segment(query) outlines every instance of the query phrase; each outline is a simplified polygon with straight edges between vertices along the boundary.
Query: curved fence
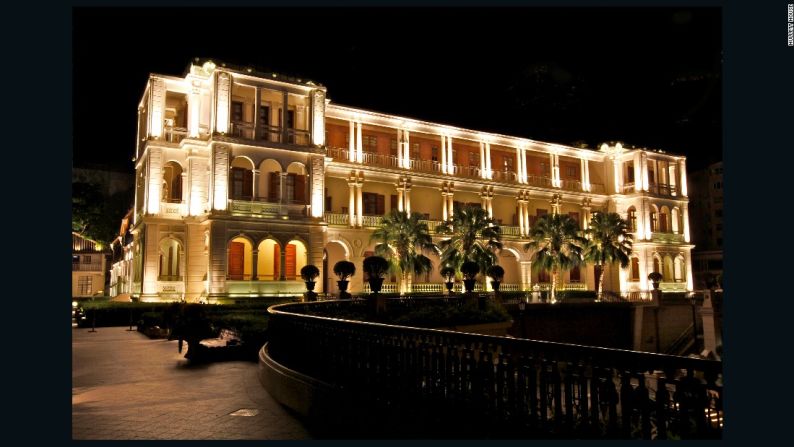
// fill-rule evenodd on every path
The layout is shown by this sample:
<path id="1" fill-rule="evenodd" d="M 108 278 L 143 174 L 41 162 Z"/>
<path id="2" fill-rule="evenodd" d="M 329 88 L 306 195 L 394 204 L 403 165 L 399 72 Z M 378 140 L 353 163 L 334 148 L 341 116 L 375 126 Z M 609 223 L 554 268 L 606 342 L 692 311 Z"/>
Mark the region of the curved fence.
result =
<path id="1" fill-rule="evenodd" d="M 519 438 L 524 437 L 683 439 L 720 438 L 723 424 L 722 399 L 722 364 L 716 361 L 585 346 L 352 321 L 311 315 L 320 311 L 325 314 L 367 304 L 361 300 L 287 304 L 271 306 L 268 351 L 273 359 L 288 368 L 328 384 L 370 412 L 394 415 L 412 415 L 411 421 L 421 420 L 426 429 L 446 436 Z M 421 306 L 422 300 L 395 300 L 394 305 Z"/>

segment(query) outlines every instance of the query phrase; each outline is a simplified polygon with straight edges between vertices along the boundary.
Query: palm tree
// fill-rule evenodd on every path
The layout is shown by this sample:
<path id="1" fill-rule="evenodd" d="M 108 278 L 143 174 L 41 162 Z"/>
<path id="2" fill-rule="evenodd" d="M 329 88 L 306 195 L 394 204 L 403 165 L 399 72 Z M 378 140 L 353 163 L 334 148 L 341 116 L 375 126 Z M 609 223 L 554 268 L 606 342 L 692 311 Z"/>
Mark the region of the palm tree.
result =
<path id="1" fill-rule="evenodd" d="M 587 240 L 581 236 L 577 222 L 568 215 L 558 214 L 547 214 L 539 217 L 530 230 L 529 236 L 530 240 L 523 248 L 528 251 L 533 250 L 531 258 L 533 268 L 537 271 L 546 270 L 552 272 L 552 281 L 550 295 L 552 303 L 556 301 L 556 292 L 557 276 L 559 271 L 564 271 L 582 264 L 584 247 Z"/>
<path id="2" fill-rule="evenodd" d="M 390 264 L 390 270 L 396 274 L 400 275 L 401 281 L 400 290 L 401 294 L 408 292 L 411 276 L 423 274 L 431 271 L 433 267 L 432 261 L 423 253 L 438 253 L 438 248 L 432 240 L 429 229 L 426 223 L 422 223 L 423 215 L 418 213 L 413 213 L 409 215 L 403 211 L 392 210 L 390 214 L 384 216 L 382 223 L 371 235 L 370 242 L 375 241 L 379 242 L 375 245 L 375 254 L 388 260 Z"/>
<path id="3" fill-rule="evenodd" d="M 598 295 L 600 296 L 603 290 L 604 265 L 618 262 L 623 269 L 629 265 L 632 251 L 633 237 L 629 231 L 629 225 L 627 221 L 621 218 L 619 214 L 612 212 L 607 213 L 594 213 L 587 234 L 591 237 L 585 252 L 585 259 L 601 267 L 599 280 Z"/>
<path id="4" fill-rule="evenodd" d="M 439 243 L 442 264 L 452 266 L 458 271 L 465 260 L 472 261 L 477 263 L 484 279 L 488 267 L 497 263 L 497 252 L 502 249 L 500 228 L 495 225 L 495 221 L 481 207 L 471 206 L 463 206 L 454 209 L 452 217 L 435 228 L 438 234 L 451 236 Z"/>

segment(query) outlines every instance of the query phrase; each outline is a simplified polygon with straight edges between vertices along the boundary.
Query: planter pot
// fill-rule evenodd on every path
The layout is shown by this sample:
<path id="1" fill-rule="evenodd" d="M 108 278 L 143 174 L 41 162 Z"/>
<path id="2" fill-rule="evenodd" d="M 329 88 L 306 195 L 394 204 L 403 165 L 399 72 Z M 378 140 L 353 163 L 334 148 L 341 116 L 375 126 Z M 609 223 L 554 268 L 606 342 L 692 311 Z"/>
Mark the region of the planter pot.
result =
<path id="1" fill-rule="evenodd" d="M 452 281 L 448 282 L 445 282 L 445 287 L 446 285 L 447 290 L 451 295 L 454 286 L 454 282 Z"/>
<path id="2" fill-rule="evenodd" d="M 659 289 L 659 287 L 660 283 L 658 282 L 652 282 L 653 289 L 655 290 Z"/>
<path id="3" fill-rule="evenodd" d="M 380 292 L 384 278 L 371 278 L 367 281 L 369 282 L 371 292 L 375 293 Z"/>
<path id="4" fill-rule="evenodd" d="M 499 292 L 499 289 L 501 281 L 493 280 L 490 282 L 492 287 L 495 292 Z"/>
<path id="5" fill-rule="evenodd" d="M 467 292 L 473 292 L 476 283 L 476 279 L 464 279 L 463 281 L 466 293 Z"/>
<path id="6" fill-rule="evenodd" d="M 309 291 L 313 291 L 315 287 L 316 283 L 315 281 L 305 281 L 306 289 Z"/>
<path id="7" fill-rule="evenodd" d="M 339 293 L 339 299 L 349 299 L 353 297 L 348 293 L 347 292 L 349 281 L 345 280 L 339 280 L 341 281 L 337 281 L 337 284 L 340 292 Z"/>

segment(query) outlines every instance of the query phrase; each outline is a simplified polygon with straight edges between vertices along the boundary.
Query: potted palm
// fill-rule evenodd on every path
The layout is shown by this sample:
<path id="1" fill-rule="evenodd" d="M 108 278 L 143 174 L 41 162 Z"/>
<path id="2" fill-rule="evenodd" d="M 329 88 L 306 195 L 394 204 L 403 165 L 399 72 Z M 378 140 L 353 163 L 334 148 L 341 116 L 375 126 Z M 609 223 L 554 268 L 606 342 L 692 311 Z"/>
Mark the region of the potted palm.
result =
<path id="1" fill-rule="evenodd" d="M 385 310 L 385 298 L 378 293 L 381 289 L 385 274 L 389 271 L 389 264 L 387 260 L 379 256 L 369 256 L 363 260 L 363 271 L 367 274 L 371 292 L 372 292 L 371 298 L 375 309 L 375 313 L 378 314 Z"/>
<path id="2" fill-rule="evenodd" d="M 479 266 L 476 262 L 472 261 L 466 261 L 462 263 L 460 270 L 463 276 L 463 280 L 466 293 L 470 293 L 474 291 L 476 281 L 476 277 L 480 272 Z"/>
<path id="3" fill-rule="evenodd" d="M 504 277 L 504 270 L 501 266 L 497 265 L 491 265 L 486 272 L 488 276 L 492 278 L 491 284 L 495 292 L 498 293 L 500 285 Z"/>
<path id="4" fill-rule="evenodd" d="M 348 278 L 352 277 L 355 273 L 356 269 L 354 264 L 349 261 L 343 260 L 336 263 L 333 268 L 333 272 L 338 278 L 337 284 L 339 288 L 339 299 L 351 299 L 352 295 L 347 292 L 349 282 Z"/>
<path id="5" fill-rule="evenodd" d="M 440 274 L 445 280 L 445 285 L 449 294 L 451 295 L 454 284 L 454 280 L 455 278 L 456 272 L 455 268 L 449 265 L 446 265 L 440 269 Z"/>
<path id="6" fill-rule="evenodd" d="M 659 289 L 659 285 L 664 276 L 658 272 L 651 272 L 648 276 L 648 278 L 651 282 L 654 290 L 655 290 Z"/>
<path id="7" fill-rule="evenodd" d="M 315 265 L 308 264 L 301 268 L 300 275 L 306 285 L 307 292 L 304 294 L 306 301 L 316 301 L 317 294 L 313 291 L 316 284 L 315 280 L 320 274 L 319 270 Z"/>

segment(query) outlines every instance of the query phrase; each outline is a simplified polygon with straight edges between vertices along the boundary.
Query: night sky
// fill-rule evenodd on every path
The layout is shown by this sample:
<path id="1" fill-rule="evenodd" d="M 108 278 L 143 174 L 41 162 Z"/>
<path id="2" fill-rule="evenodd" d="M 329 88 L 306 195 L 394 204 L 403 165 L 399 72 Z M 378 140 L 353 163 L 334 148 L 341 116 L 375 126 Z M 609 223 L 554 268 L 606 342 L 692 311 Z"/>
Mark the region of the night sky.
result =
<path id="1" fill-rule="evenodd" d="M 74 91 L 74 165 L 100 164 L 132 171 L 137 109 L 149 72 L 181 76 L 195 57 L 290 75 L 325 85 L 333 102 L 422 120 L 564 144 L 587 143 L 592 149 L 605 141 L 621 141 L 630 146 L 654 148 L 687 155 L 690 171 L 722 159 L 722 71 L 721 16 L 719 8 L 561 8 L 555 9 L 525 8 L 353 9 L 349 8 L 169 9 L 74 9 L 73 23 Z"/>

